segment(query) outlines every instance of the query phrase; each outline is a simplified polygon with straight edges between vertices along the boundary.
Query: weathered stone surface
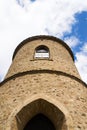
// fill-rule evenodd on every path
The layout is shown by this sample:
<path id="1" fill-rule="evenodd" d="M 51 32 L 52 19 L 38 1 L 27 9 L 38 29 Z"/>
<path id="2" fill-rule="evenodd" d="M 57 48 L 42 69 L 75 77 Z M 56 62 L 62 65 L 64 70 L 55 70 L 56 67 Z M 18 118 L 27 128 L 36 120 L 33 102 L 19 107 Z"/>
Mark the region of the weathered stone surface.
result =
<path id="1" fill-rule="evenodd" d="M 48 40 L 44 38 L 44 40 L 39 39 L 31 41 L 26 44 L 20 48 L 15 56 L 15 57 L 6 77 L 5 82 L 1 83 L 0 92 L 0 130 L 23 130 L 23 129 L 26 124 L 32 117 L 38 113 L 42 113 L 48 117 L 52 121 L 55 126 L 56 130 L 87 130 L 87 89 L 85 84 L 81 81 L 80 77 L 69 52 L 63 45 L 52 40 Z M 34 59 L 35 48 L 40 45 L 45 45 L 49 48 L 50 52 L 50 58 L 48 59 Z"/>

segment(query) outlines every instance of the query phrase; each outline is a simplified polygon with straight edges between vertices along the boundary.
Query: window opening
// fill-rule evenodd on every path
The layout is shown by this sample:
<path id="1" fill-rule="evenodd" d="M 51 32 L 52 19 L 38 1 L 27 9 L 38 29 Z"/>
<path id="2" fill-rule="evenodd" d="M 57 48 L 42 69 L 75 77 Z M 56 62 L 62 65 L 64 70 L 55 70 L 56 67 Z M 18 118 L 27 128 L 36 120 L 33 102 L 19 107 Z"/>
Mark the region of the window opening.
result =
<path id="1" fill-rule="evenodd" d="M 49 48 L 43 45 L 42 45 L 38 47 L 37 47 L 35 51 L 35 58 L 49 58 Z"/>

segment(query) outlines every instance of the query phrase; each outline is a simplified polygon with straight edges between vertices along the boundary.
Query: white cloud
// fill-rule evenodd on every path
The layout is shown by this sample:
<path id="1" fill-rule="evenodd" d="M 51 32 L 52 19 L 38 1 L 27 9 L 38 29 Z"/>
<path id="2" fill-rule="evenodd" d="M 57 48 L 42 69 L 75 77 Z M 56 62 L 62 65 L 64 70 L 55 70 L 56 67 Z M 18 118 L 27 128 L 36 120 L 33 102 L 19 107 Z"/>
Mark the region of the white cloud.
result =
<path id="1" fill-rule="evenodd" d="M 71 32 L 72 26 L 75 22 L 76 22 L 74 17 L 75 13 L 80 12 L 84 10 L 87 10 L 87 6 L 86 4 L 87 0 L 84 0 L 84 2 L 81 0 L 72 0 L 74 1 L 66 0 L 37 0 L 34 2 L 29 1 L 31 0 L 7 0 L 9 1 L 4 0 L 0 0 L 0 70 L 0 74 L 4 76 L 6 73 L 10 63 L 11 63 L 11 59 L 14 49 L 21 41 L 30 36 L 36 35 L 47 34 L 56 36 L 60 38 L 62 37 L 65 32 Z M 17 1 L 19 1 L 20 5 L 19 5 Z"/>
<path id="2" fill-rule="evenodd" d="M 78 69 L 82 79 L 83 79 L 83 82 L 84 80 L 87 84 L 87 43 L 85 43 L 81 50 L 81 51 L 76 54 L 76 59 L 77 57 L 76 63 L 75 63 Z"/>
<path id="3" fill-rule="evenodd" d="M 87 41 L 81 49 L 84 53 L 85 54 L 87 55 Z"/>
<path id="4" fill-rule="evenodd" d="M 78 38 L 74 36 L 70 36 L 72 37 L 67 37 L 63 40 L 72 48 L 76 47 L 80 42 Z"/>

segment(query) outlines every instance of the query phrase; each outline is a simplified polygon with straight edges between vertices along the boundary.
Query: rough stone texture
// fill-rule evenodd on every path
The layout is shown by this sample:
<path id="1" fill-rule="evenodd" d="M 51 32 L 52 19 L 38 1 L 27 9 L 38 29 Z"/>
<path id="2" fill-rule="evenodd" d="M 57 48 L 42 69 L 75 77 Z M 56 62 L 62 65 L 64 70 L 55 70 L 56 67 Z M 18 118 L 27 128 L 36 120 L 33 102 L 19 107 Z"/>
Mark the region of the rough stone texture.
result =
<path id="1" fill-rule="evenodd" d="M 10 78 L 1 84 L 0 91 L 0 130 L 23 130 L 23 129 L 26 124 L 32 117 L 38 113 L 42 113 L 48 117 L 53 123 L 56 129 L 57 130 L 87 130 L 87 90 L 86 85 L 82 82 L 74 64 L 74 63 L 70 54 L 62 45 L 52 41 L 44 39 L 43 41 L 39 40 L 31 41 L 33 42 L 28 43 L 22 47 L 20 49 L 16 55 L 15 58 L 7 75 L 6 78 L 12 76 L 16 74 L 14 77 Z M 35 59 L 34 60 L 34 56 L 35 48 L 39 45 L 45 45 L 49 47 L 50 51 L 50 59 L 43 60 Z M 20 75 L 17 74 L 20 73 Z"/>
<path id="2" fill-rule="evenodd" d="M 21 72 L 32 70 L 39 70 L 44 69 L 55 70 L 65 72 L 72 75 L 76 76 L 80 78 L 80 77 L 75 66 L 71 56 L 70 54 L 62 44 L 58 44 L 57 42 L 49 40 L 41 40 L 37 39 L 39 40 L 32 41 L 26 44 L 20 49 L 16 55 L 15 59 L 13 60 L 13 64 L 11 66 L 9 70 L 9 72 L 6 77 L 6 78 L 13 75 L 14 74 Z M 42 60 L 34 59 L 35 49 L 35 48 L 40 45 L 45 45 L 49 48 L 50 52 L 50 56 L 49 60 Z"/>

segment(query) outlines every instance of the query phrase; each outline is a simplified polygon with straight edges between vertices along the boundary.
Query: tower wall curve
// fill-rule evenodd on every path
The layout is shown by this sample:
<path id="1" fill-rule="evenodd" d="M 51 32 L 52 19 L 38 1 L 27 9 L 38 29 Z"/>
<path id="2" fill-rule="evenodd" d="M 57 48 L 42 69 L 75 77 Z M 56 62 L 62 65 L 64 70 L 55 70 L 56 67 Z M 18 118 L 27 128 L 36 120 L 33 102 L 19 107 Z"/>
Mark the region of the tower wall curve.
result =
<path id="1" fill-rule="evenodd" d="M 86 123 L 87 115 L 87 85 L 81 80 L 78 72 L 75 66 L 72 53 L 70 49 L 65 43 L 58 39 L 54 37 L 46 36 L 37 36 L 26 40 L 21 43 L 14 52 L 12 65 L 11 65 L 7 74 L 4 81 L 0 84 L 0 130 L 24 130 L 25 127 L 27 122 L 36 114 L 41 113 L 48 117 L 52 122 L 56 128 L 56 130 L 86 130 L 87 128 L 87 121 Z"/>
<path id="2" fill-rule="evenodd" d="M 9 72 L 6 76 L 6 78 L 18 73 L 27 71 L 32 70 L 52 70 L 64 72 L 77 77 L 80 78 L 80 77 L 77 70 L 75 65 L 74 64 L 74 58 L 72 52 L 68 46 L 67 44 L 60 40 L 54 37 L 48 36 L 36 36 L 38 37 L 34 37 L 27 39 L 20 44 L 16 49 L 13 56 L 13 61 L 11 66 L 9 70 Z M 41 58 L 35 57 L 35 49 L 39 46 L 46 46 L 49 50 L 49 57 L 47 58 Z"/>

